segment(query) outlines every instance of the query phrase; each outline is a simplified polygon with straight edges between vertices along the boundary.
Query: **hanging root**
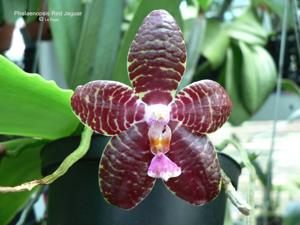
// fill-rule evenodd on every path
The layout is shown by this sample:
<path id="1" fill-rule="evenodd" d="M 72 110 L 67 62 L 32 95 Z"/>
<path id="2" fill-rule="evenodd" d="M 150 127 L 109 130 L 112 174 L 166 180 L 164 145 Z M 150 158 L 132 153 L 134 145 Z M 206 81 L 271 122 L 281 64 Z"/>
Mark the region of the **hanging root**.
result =
<path id="1" fill-rule="evenodd" d="M 250 215 L 251 208 L 249 204 L 245 201 L 235 189 L 232 184 L 230 178 L 226 175 L 224 171 L 222 169 L 222 184 L 224 188 L 226 194 L 235 207 L 244 215 Z"/>
<path id="2" fill-rule="evenodd" d="M 93 133 L 91 129 L 87 127 L 86 126 L 81 136 L 81 140 L 80 144 L 77 149 L 67 156 L 58 168 L 51 174 L 41 179 L 30 181 L 17 186 L 12 187 L 10 186 L 0 186 L 0 193 L 16 192 L 29 191 L 31 190 L 35 187 L 39 185 L 46 184 L 50 184 L 63 175 L 67 172 L 70 167 L 85 155 L 89 148 L 91 139 Z"/>

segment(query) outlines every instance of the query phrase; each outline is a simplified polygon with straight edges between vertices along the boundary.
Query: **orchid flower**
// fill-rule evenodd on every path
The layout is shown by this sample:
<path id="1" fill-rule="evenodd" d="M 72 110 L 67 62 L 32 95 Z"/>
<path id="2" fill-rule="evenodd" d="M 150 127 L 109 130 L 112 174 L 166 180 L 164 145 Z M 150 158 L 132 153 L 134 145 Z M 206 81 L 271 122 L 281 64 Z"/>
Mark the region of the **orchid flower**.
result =
<path id="1" fill-rule="evenodd" d="M 81 121 L 99 134 L 113 136 L 104 151 L 100 162 L 99 181 L 101 191 L 105 199 L 110 203 L 125 209 L 133 208 L 145 198 L 150 192 L 155 183 L 156 178 L 161 178 L 169 190 L 186 201 L 196 205 L 202 205 L 214 199 L 219 193 L 221 186 L 221 171 L 218 159 L 213 145 L 206 135 L 222 126 L 229 117 L 232 105 L 229 97 L 225 90 L 216 82 L 208 80 L 199 81 L 191 84 L 176 94 L 176 90 L 185 70 L 186 56 L 186 49 L 182 34 L 173 17 L 167 12 L 163 10 L 154 10 L 144 20 L 131 45 L 128 56 L 128 65 L 129 77 L 133 88 L 119 82 L 109 81 L 93 81 L 77 88 L 71 100 L 72 108 Z"/>

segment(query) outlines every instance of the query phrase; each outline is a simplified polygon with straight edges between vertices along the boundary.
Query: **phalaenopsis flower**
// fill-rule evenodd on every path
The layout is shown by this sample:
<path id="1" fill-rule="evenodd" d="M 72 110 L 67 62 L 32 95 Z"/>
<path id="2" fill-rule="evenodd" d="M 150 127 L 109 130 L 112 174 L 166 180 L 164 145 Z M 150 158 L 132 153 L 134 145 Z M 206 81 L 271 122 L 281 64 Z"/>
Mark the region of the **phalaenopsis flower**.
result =
<path id="1" fill-rule="evenodd" d="M 113 136 L 104 151 L 100 162 L 99 177 L 100 188 L 104 197 L 108 202 L 125 209 L 133 208 L 149 194 L 157 178 L 163 179 L 167 187 L 179 197 L 195 205 L 201 205 L 213 199 L 218 195 L 221 185 L 221 175 L 219 162 L 213 146 L 205 134 L 217 130 L 229 117 L 231 110 L 231 102 L 226 92 L 218 83 L 208 80 L 199 81 L 191 84 L 176 94 L 177 88 L 185 69 L 186 57 L 186 51 L 183 36 L 173 17 L 167 12 L 163 10 L 155 10 L 145 18 L 132 43 L 128 56 L 128 67 L 129 75 L 133 88 L 118 82 L 108 81 L 93 81 L 77 88 L 72 98 L 72 107 L 76 114 L 84 124 L 88 125 L 97 133 Z"/>

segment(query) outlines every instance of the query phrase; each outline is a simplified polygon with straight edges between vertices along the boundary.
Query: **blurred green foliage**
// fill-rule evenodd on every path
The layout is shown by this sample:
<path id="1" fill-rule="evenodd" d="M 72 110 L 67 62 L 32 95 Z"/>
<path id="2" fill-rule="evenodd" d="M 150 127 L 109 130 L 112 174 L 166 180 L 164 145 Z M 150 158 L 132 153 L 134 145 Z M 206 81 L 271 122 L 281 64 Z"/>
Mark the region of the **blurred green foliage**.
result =
<path id="1" fill-rule="evenodd" d="M 268 33 L 262 26 L 251 10 L 246 10 L 241 16 L 229 22 L 225 22 L 215 19 L 209 19 L 204 42 L 203 56 L 208 60 L 212 69 L 216 69 L 221 68 L 221 74 L 218 80 L 227 90 L 233 102 L 233 110 L 229 121 L 236 126 L 247 120 L 259 109 L 275 86 L 277 74 L 275 64 L 271 56 L 264 48 L 268 37 Z M 202 73 L 196 75 L 201 78 Z"/>
<path id="2" fill-rule="evenodd" d="M 300 203 L 298 202 L 293 202 L 288 205 L 286 212 L 283 218 L 283 225 L 300 225 Z"/>
<path id="3" fill-rule="evenodd" d="M 41 176 L 40 166 L 41 168 L 40 152 L 41 148 L 45 145 L 44 141 L 27 138 L 22 139 L 4 142 L 5 143 L 0 143 L 0 147 L 4 148 L 7 156 L 1 159 L 0 160 L 0 177 L 1 185 L 16 185 L 31 180 L 36 179 Z M 22 208 L 26 203 L 30 197 L 32 193 L 37 190 L 34 190 L 30 192 L 10 193 L 6 194 L 0 194 L 0 225 L 8 224 L 8 223 Z"/>
<path id="4" fill-rule="evenodd" d="M 40 11 L 41 5 L 41 1 L 39 0 L 0 0 L 0 24 L 4 21 L 11 24 L 14 24 L 20 16 L 17 12 L 16 14 L 15 11 L 23 12 L 27 11 L 28 12 L 36 12 Z M 35 16 L 26 16 L 24 18 L 26 22 L 30 22 L 34 21 L 37 17 Z"/>
<path id="5" fill-rule="evenodd" d="M 213 0 L 197 0 L 200 7 L 202 9 L 205 11 L 207 11 Z"/>

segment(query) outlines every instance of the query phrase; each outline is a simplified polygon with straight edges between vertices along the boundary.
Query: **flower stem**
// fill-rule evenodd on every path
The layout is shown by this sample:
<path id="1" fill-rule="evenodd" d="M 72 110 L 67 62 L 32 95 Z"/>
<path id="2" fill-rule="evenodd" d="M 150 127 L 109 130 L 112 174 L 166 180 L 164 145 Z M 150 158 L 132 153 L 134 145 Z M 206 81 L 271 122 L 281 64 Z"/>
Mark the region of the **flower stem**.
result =
<path id="1" fill-rule="evenodd" d="M 249 204 L 245 201 L 235 189 L 232 184 L 230 178 L 226 175 L 224 171 L 222 169 L 222 183 L 225 190 L 225 192 L 228 197 L 233 204 L 243 215 L 250 215 L 251 208 Z"/>
<path id="2" fill-rule="evenodd" d="M 255 189 L 256 175 L 256 171 L 249 158 L 248 152 L 245 150 L 234 135 L 231 139 L 226 140 L 222 143 L 216 148 L 225 147 L 230 144 L 238 150 L 241 156 L 242 161 L 249 173 L 249 183 L 248 187 L 247 200 L 251 208 L 250 215 L 249 213 L 249 217 L 246 218 L 246 224 L 249 225 L 254 225 L 255 223 L 255 214 L 254 195 Z"/>
<path id="3" fill-rule="evenodd" d="M 14 192 L 29 191 L 33 189 L 35 187 L 42 184 L 50 184 L 63 175 L 67 172 L 70 167 L 85 155 L 89 148 L 91 139 L 93 132 L 90 128 L 86 127 L 85 128 L 81 136 L 81 140 L 80 144 L 76 150 L 66 157 L 59 167 L 51 174 L 41 179 L 30 181 L 17 186 L 11 187 L 13 186 L 0 186 L 0 192 L 5 193 L 10 192 Z"/>

